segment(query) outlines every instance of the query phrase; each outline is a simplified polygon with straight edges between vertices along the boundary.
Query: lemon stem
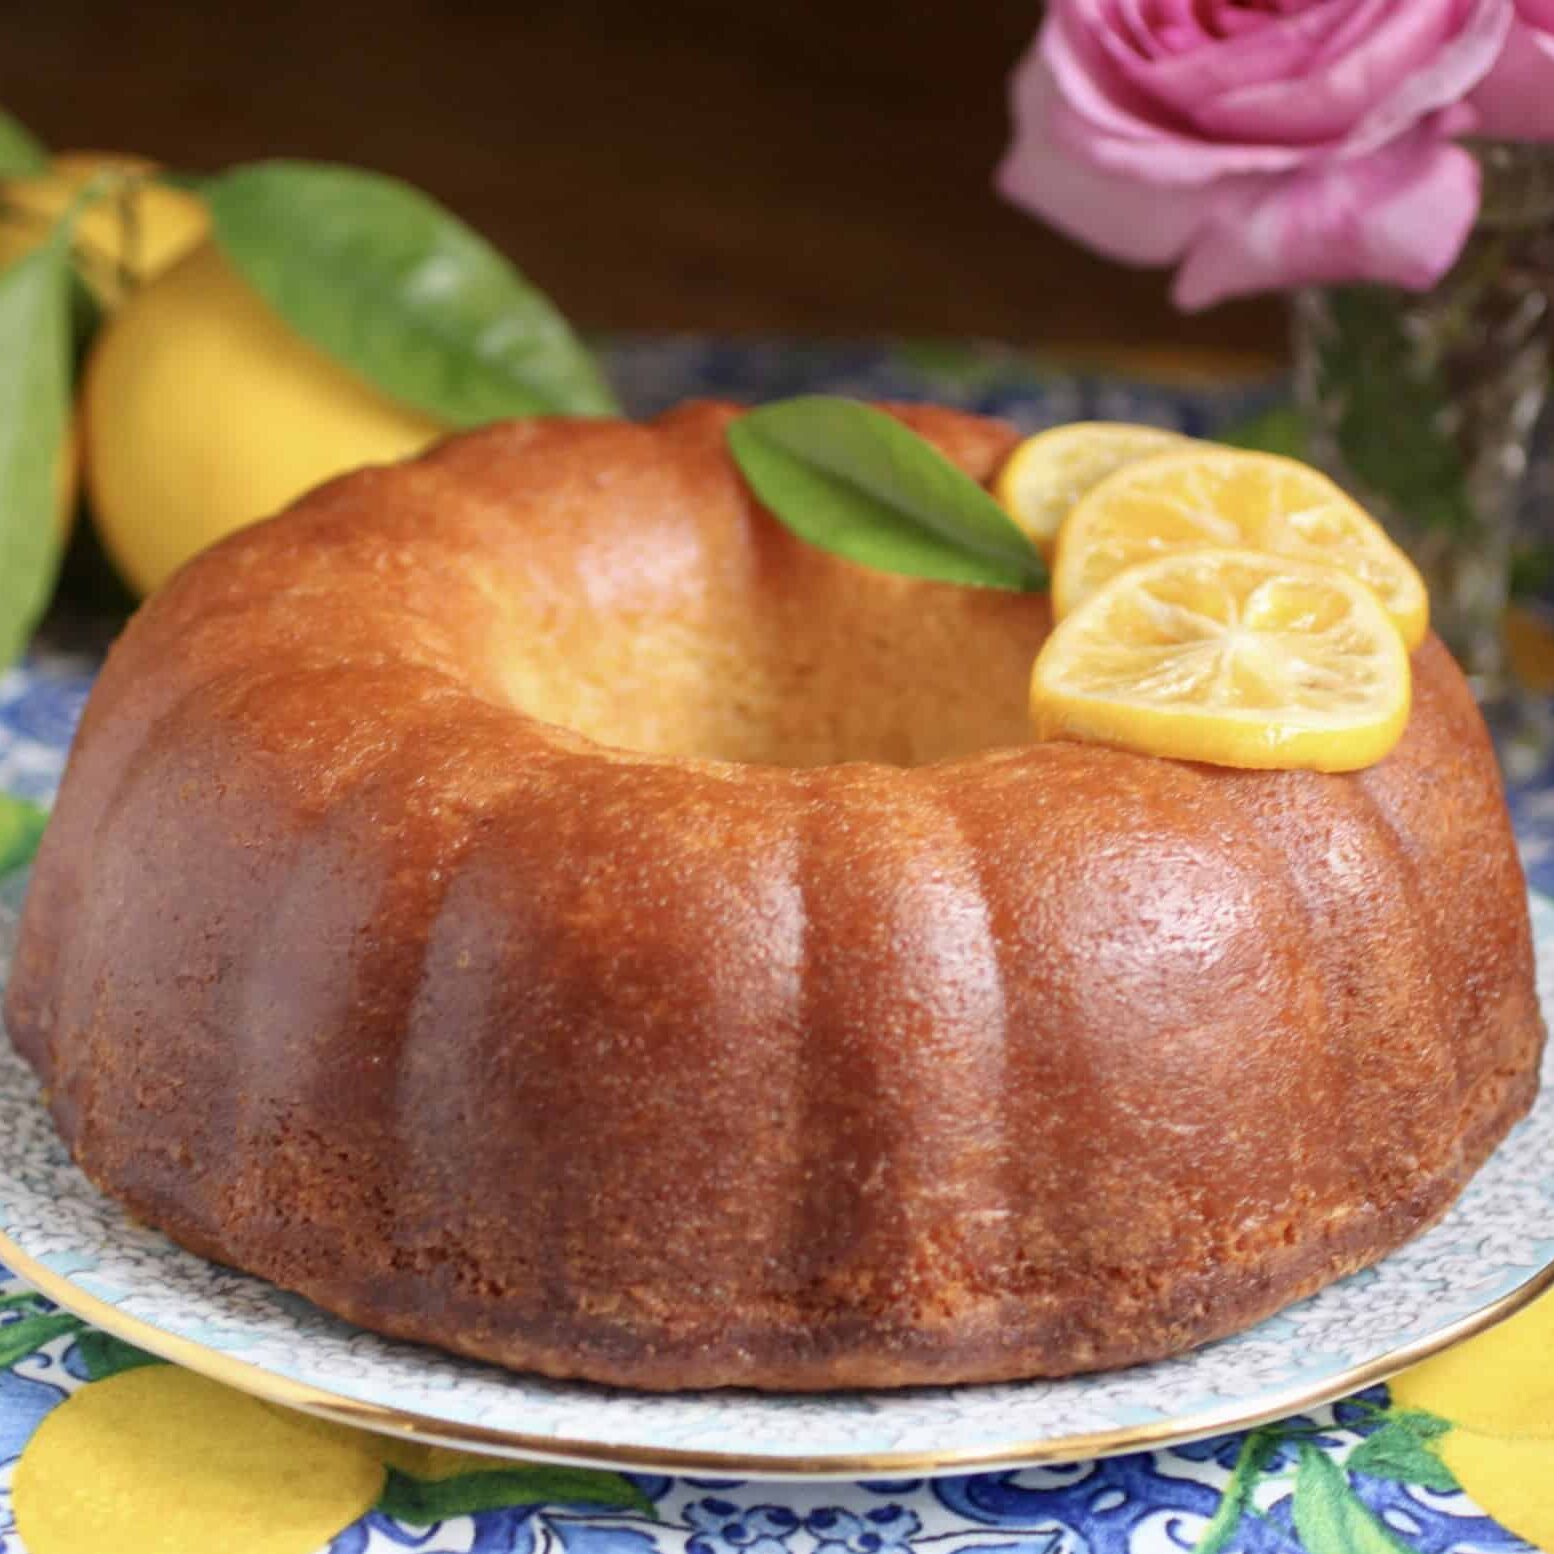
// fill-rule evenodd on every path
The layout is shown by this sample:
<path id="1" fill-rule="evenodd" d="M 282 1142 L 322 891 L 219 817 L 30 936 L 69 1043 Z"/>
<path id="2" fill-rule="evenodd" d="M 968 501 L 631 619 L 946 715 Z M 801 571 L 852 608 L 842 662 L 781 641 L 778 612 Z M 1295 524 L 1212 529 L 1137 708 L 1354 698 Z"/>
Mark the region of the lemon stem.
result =
<path id="1" fill-rule="evenodd" d="M 134 286 L 141 244 L 141 223 L 135 195 L 154 180 L 141 174 L 104 169 L 94 174 L 74 195 L 70 202 L 50 224 L 45 242 L 69 244 L 72 267 L 83 280 L 105 279 L 102 266 L 111 266 L 113 286 L 121 297 Z M 116 257 L 79 238 L 76 229 L 82 215 L 109 198 L 115 201 L 122 237 L 121 251 Z M 10 202 L 0 192 L 0 224 L 33 225 L 38 221 L 38 213 Z"/>

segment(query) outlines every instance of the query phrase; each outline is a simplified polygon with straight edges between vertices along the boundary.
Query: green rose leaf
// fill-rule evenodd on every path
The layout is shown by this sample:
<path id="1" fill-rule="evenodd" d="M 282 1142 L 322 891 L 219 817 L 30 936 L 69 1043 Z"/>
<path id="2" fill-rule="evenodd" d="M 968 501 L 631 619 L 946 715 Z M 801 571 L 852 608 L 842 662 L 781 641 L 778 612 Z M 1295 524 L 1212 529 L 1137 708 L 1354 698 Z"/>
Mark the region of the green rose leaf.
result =
<path id="1" fill-rule="evenodd" d="M 734 459 L 759 499 L 784 525 L 808 543 L 874 569 L 947 582 L 1023 591 L 1045 587 L 1046 569 L 1031 544 L 989 493 L 895 418 L 851 399 L 804 395 L 754 410 L 730 424 L 727 439 Z"/>
<path id="2" fill-rule="evenodd" d="M 1354 1493 L 1345 1472 L 1317 1447 L 1302 1442 L 1293 1500 L 1294 1524 L 1306 1554 L 1411 1554 L 1407 1545 L 1386 1527 Z"/>
<path id="3" fill-rule="evenodd" d="M 1449 1422 L 1424 1412 L 1402 1412 L 1391 1416 L 1382 1427 L 1363 1441 L 1348 1459 L 1347 1466 L 1352 1472 L 1424 1487 L 1436 1492 L 1449 1493 L 1460 1487 L 1453 1473 L 1436 1453 L 1432 1443 L 1451 1428 Z"/>
<path id="4" fill-rule="evenodd" d="M 391 1468 L 376 1509 L 410 1525 L 427 1525 L 460 1515 L 524 1505 L 550 1503 L 599 1506 L 652 1513 L 653 1505 L 629 1479 L 618 1473 L 560 1466 L 513 1466 L 434 1480 L 421 1480 Z"/>
<path id="5" fill-rule="evenodd" d="M 67 428 L 71 358 L 70 269 L 65 227 L 59 227 L 53 238 L 0 272 L 0 668 L 15 659 L 50 600 L 63 547 L 55 518 L 59 462 Z"/>
<path id="6" fill-rule="evenodd" d="M 0 1327 L 0 1371 L 5 1370 L 60 1336 L 79 1330 L 83 1325 L 79 1319 L 67 1313 L 54 1312 L 24 1317 L 15 1322 Z"/>
<path id="7" fill-rule="evenodd" d="M 46 148 L 14 118 L 0 110 L 0 176 L 26 176 L 43 171 L 47 167 L 49 158 Z"/>
<path id="8" fill-rule="evenodd" d="M 76 1348 L 86 1374 L 93 1381 L 102 1380 L 122 1372 L 147 1366 L 168 1363 L 159 1357 L 96 1329 L 84 1329 L 77 1339 Z"/>
<path id="9" fill-rule="evenodd" d="M 385 394 L 460 428 L 518 414 L 614 414 L 616 405 L 596 366 L 554 306 L 486 241 L 425 195 L 394 179 L 353 168 L 293 161 L 270 161 L 231 168 L 202 185 L 218 243 L 238 271 L 297 332 Z"/>
<path id="10" fill-rule="evenodd" d="M 0 794 L 0 877 L 31 862 L 46 825 L 48 814 L 37 806 L 6 794 Z"/>

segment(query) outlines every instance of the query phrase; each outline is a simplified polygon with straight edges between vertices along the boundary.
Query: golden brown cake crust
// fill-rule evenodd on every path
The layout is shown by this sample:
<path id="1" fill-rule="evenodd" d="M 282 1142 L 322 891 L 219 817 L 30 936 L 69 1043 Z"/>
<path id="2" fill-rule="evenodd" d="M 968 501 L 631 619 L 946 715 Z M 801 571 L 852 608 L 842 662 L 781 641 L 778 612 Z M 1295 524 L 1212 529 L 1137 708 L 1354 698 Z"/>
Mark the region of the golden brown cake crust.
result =
<path id="1" fill-rule="evenodd" d="M 14 1041 L 44 1076 L 61 1133 L 95 1182 L 180 1241 L 372 1327 L 531 1370 L 645 1387 L 830 1388 L 1050 1375 L 1159 1357 L 1240 1328 L 1394 1247 L 1439 1215 L 1533 1097 L 1541 1042 L 1524 887 L 1487 736 L 1459 672 L 1434 639 L 1415 655 L 1415 710 L 1402 746 L 1355 776 L 1228 772 L 1067 743 L 1025 745 L 1024 680 L 1046 625 L 1045 601 L 867 574 L 795 541 L 748 497 L 722 447 L 729 407 L 695 404 L 653 423 L 524 422 L 459 437 L 414 464 L 345 478 L 199 558 L 136 616 L 94 691 L 34 876 L 5 1012 Z M 982 480 L 1011 441 L 1000 425 L 921 409 L 900 413 Z"/>

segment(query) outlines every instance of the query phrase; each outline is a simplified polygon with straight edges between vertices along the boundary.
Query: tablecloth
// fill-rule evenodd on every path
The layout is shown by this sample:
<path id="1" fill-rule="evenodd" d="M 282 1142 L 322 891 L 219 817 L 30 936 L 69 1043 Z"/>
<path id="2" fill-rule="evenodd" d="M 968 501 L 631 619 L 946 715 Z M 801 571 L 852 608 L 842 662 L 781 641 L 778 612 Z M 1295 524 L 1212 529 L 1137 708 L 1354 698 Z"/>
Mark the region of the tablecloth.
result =
<path id="1" fill-rule="evenodd" d="M 806 1485 L 662 1477 L 509 1463 L 401 1443 L 285 1412 L 155 1359 L 81 1323 L 8 1277 L 0 1277 L 0 1554 L 452 1554 L 1165 1554 L 1196 1549 L 1201 1554 L 1504 1554 L 1554 1546 L 1554 1298 L 1543 1300 L 1493 1332 L 1341 1404 L 1245 1434 L 1091 1463 L 951 1478 Z M 1164 385 L 1076 375 L 994 351 L 651 340 L 618 342 L 607 351 L 613 377 L 635 409 L 651 410 L 699 390 L 755 398 L 814 388 L 889 397 L 929 397 L 1011 417 L 1028 428 L 1087 416 L 1144 419 L 1210 433 L 1270 402 L 1276 385 L 1190 392 Z M 96 663 L 101 633 L 53 629 L 25 663 L 0 677 L 0 873 L 24 865 L 35 845 Z M 1529 878 L 1554 894 L 1554 770 L 1540 772 L 1510 795 Z"/>

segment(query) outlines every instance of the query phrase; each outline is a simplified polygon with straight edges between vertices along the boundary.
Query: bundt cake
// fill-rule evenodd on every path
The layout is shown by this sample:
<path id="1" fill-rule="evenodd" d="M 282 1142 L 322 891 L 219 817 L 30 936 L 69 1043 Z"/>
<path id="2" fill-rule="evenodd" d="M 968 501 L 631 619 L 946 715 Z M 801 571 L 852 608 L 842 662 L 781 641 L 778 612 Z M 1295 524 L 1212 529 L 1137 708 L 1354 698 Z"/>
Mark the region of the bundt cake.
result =
<path id="1" fill-rule="evenodd" d="M 796 540 L 753 500 L 725 449 L 732 407 L 700 403 L 652 422 L 524 421 L 461 435 L 414 462 L 345 477 L 196 559 L 133 619 L 95 687 L 33 878 L 5 1014 L 78 1162 L 105 1191 L 188 1247 L 286 1286 L 365 1326 L 528 1370 L 640 1387 L 819 1389 L 1054 1375 L 1157 1358 L 1245 1326 L 1394 1247 L 1439 1216 L 1534 1096 L 1541 1041 L 1524 887 L 1487 735 L 1459 672 L 1433 638 L 1415 654 L 1415 713 L 1397 752 L 1363 773 L 1238 772 L 1029 737 L 1025 688 L 1049 619 L 1044 599 L 872 574 Z M 893 411 L 984 482 L 1013 443 L 1006 427 L 941 410 Z"/>

